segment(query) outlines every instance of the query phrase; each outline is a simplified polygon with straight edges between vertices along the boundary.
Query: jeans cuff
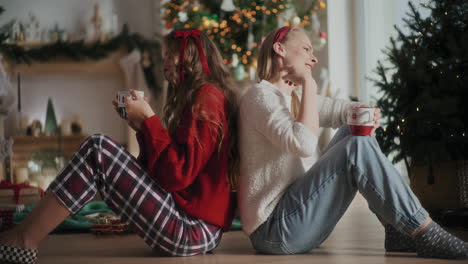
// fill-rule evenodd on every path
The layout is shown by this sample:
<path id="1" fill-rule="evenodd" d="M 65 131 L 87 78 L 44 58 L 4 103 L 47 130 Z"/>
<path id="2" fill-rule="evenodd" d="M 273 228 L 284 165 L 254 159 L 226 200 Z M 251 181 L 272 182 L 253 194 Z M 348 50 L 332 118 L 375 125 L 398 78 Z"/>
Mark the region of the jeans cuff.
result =
<path id="1" fill-rule="evenodd" d="M 423 223 L 429 218 L 429 214 L 428 213 L 425 209 L 421 207 L 417 212 L 404 223 L 400 226 L 402 232 L 403 232 L 410 235 L 420 228 Z"/>

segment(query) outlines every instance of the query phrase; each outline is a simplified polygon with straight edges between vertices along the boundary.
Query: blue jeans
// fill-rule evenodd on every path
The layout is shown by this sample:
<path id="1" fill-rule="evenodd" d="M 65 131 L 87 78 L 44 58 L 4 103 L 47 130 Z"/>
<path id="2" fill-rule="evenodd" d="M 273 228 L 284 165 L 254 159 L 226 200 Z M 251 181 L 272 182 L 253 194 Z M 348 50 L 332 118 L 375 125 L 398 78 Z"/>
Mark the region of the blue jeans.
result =
<path id="1" fill-rule="evenodd" d="M 352 201 L 358 190 L 367 201 L 370 209 L 382 219 L 389 223 L 402 232 L 409 234 L 417 230 L 429 216 L 402 177 L 382 152 L 375 137 L 351 135 L 347 126 L 343 126 L 336 134 L 324 151 L 321 157 L 304 176 L 290 185 L 269 218 L 250 235 L 250 239 L 254 248 L 260 252 L 270 254 L 290 254 L 303 253 L 319 246 L 329 235 Z"/>

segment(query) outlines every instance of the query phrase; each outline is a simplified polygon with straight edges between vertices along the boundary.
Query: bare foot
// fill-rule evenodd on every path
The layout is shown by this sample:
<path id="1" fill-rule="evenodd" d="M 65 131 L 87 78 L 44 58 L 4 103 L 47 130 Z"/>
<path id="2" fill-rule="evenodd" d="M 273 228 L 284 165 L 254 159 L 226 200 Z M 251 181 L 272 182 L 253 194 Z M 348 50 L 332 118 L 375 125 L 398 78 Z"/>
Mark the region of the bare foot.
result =
<path id="1" fill-rule="evenodd" d="M 27 249 L 37 249 L 37 246 L 27 242 L 27 241 L 16 228 L 16 229 L 9 230 L 2 233 L 0 233 L 0 245 L 5 245 L 22 248 Z"/>

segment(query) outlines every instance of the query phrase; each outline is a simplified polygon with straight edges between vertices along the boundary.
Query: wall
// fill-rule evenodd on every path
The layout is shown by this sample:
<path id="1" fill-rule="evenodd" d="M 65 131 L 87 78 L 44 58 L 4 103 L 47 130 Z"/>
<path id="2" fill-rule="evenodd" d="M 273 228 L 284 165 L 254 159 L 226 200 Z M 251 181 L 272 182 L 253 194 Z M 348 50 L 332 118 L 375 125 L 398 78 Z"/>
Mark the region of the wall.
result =
<path id="1" fill-rule="evenodd" d="M 116 91 L 124 89 L 123 78 L 119 75 L 106 76 L 97 74 L 59 75 L 52 73 L 46 76 L 22 76 L 22 113 L 33 119 L 38 119 L 44 122 L 46 113 L 47 99 L 51 96 L 58 122 L 77 114 L 82 118 L 84 125 L 84 132 L 88 134 L 99 133 L 104 133 L 123 143 L 128 142 L 128 134 L 126 122 L 122 121 L 115 113 L 111 104 Z M 88 0 L 84 1 L 68 0 L 17 0 L 13 1 L 7 0 L 0 0 L 0 5 L 7 9 L 0 17 L 0 26 L 14 18 L 26 20 L 31 10 L 43 26 L 51 27 L 57 22 L 60 27 L 77 36 L 84 33 L 84 29 L 92 14 L 94 4 L 99 3 L 102 16 L 114 12 L 118 14 L 120 24 L 128 23 L 132 32 L 138 32 L 149 38 L 153 29 L 152 18 L 152 0 L 139 1 L 137 6 L 134 1 L 116 0 Z M 8 116 L 5 124 L 6 136 L 15 134 L 16 118 L 14 113 Z M 12 84 L 16 92 L 16 77 Z"/>
<path id="2" fill-rule="evenodd" d="M 377 65 L 377 61 L 385 58 L 384 50 L 390 43 L 390 36 L 396 36 L 395 24 L 404 32 L 408 30 L 404 25 L 403 19 L 409 10 L 408 0 L 332 0 L 327 2 L 328 22 L 329 48 L 330 81 L 334 92 L 339 94 L 339 97 L 346 98 L 350 95 L 359 97 L 363 101 L 371 103 L 375 101 L 373 97 L 378 96 L 378 91 L 367 78 L 375 76 L 373 71 Z M 423 16 L 429 15 L 427 10 L 419 7 L 420 3 L 428 2 L 426 0 L 410 0 L 420 11 Z"/>
<path id="3" fill-rule="evenodd" d="M 328 5 L 329 62 L 330 66 L 330 80 L 332 90 L 342 98 L 346 98 L 350 95 L 359 97 L 360 101 L 367 102 L 372 106 L 381 95 L 379 91 L 369 79 L 377 77 L 374 72 L 378 60 L 384 61 L 386 57 L 384 53 L 385 48 L 390 45 L 390 37 L 395 37 L 397 33 L 393 25 L 398 26 L 403 32 L 407 32 L 403 19 L 409 11 L 408 0 L 329 0 Z M 420 7 L 421 3 L 427 2 L 427 0 L 410 0 L 424 17 L 430 13 L 426 10 Z M 402 162 L 395 166 L 403 175 L 407 175 L 406 168 Z"/>
<path id="4" fill-rule="evenodd" d="M 154 27 L 158 24 L 156 20 L 160 17 L 155 17 L 155 5 L 157 5 L 158 0 L 144 0 L 132 1 L 124 0 L 120 0 L 116 2 L 117 9 L 120 10 L 121 20 L 127 22 L 131 31 L 140 33 L 148 38 L 154 38 L 154 32 L 157 31 Z"/>
<path id="5" fill-rule="evenodd" d="M 348 98 L 349 95 L 357 96 L 359 92 L 357 87 L 356 56 L 355 51 L 357 46 L 356 39 L 356 31 L 354 19 L 355 14 L 354 6 L 358 0 L 332 0 L 328 2 L 327 12 L 328 22 L 328 51 L 330 75 L 330 82 L 332 94 L 336 95 L 340 98 Z"/>

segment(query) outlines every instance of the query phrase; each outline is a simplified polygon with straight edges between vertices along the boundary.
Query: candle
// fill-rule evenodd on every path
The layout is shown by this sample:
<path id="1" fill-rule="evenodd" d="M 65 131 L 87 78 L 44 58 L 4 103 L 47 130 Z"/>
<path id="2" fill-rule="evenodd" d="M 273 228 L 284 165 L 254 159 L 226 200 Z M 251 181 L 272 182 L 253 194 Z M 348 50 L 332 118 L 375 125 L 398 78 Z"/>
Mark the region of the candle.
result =
<path id="1" fill-rule="evenodd" d="M 38 181 L 29 181 L 30 186 L 39 187 L 38 183 L 36 182 Z"/>
<path id="2" fill-rule="evenodd" d="M 16 175 L 15 182 L 17 183 L 21 183 L 25 182 L 29 180 L 28 175 L 28 169 L 26 168 L 17 168 L 15 171 Z"/>
<path id="3" fill-rule="evenodd" d="M 21 81 L 20 74 L 18 71 L 17 76 L 17 83 L 18 95 L 17 102 L 18 112 L 21 112 Z"/>
<path id="4" fill-rule="evenodd" d="M 53 168 L 44 168 L 42 171 L 42 175 L 46 177 L 55 177 L 57 174 L 57 169 Z"/>
<path id="5" fill-rule="evenodd" d="M 47 186 L 48 186 L 55 180 L 56 176 L 48 176 L 47 179 L 47 184 L 48 182 Z"/>
<path id="6" fill-rule="evenodd" d="M 60 126 L 61 134 L 61 135 L 66 136 L 70 135 L 72 134 L 71 127 L 71 121 L 67 119 L 66 119 L 64 120 L 63 120 Z"/>
<path id="7" fill-rule="evenodd" d="M 43 175 L 39 177 L 38 177 L 37 181 L 38 187 L 43 188 L 41 189 L 46 190 L 50 184 L 55 178 L 55 176 L 49 176 Z"/>

